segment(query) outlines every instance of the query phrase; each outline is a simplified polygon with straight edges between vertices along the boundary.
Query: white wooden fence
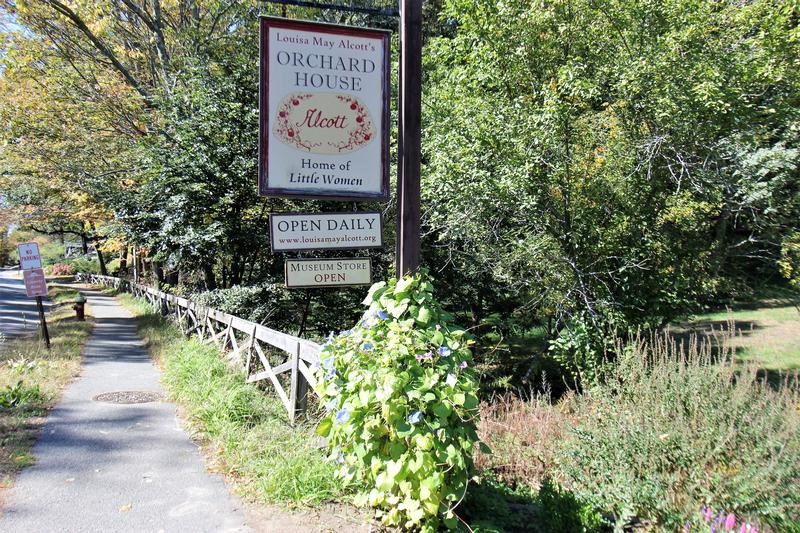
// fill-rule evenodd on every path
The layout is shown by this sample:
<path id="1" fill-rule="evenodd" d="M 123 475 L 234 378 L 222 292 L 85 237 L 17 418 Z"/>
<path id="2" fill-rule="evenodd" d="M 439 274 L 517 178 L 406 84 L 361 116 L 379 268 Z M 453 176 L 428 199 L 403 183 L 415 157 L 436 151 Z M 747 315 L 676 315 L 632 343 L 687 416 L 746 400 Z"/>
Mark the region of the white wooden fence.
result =
<path id="1" fill-rule="evenodd" d="M 81 282 L 113 288 L 147 299 L 154 308 L 160 309 L 163 315 L 172 315 L 184 334 L 198 336 L 203 342 L 216 344 L 227 356 L 231 363 L 241 367 L 249 383 L 269 380 L 282 401 L 292 422 L 298 414 L 305 411 L 309 386 L 313 389 L 317 383 L 311 368 L 319 362 L 320 345 L 222 312 L 141 284 L 114 277 L 89 274 L 77 274 L 76 279 Z M 278 376 L 289 373 L 288 389 Z"/>

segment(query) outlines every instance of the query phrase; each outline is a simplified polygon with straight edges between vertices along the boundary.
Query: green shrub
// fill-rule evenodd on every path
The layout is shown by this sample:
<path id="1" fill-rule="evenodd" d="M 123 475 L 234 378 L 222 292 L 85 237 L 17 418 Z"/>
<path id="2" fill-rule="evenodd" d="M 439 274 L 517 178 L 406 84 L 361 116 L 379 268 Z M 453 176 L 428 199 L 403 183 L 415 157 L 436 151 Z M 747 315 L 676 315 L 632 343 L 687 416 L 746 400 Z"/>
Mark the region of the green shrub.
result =
<path id="1" fill-rule="evenodd" d="M 639 341 L 621 348 L 619 364 L 605 368 L 601 384 L 575 397 L 573 404 L 575 424 L 571 437 L 564 440 L 559 453 L 560 473 L 578 498 L 613 513 L 619 526 L 632 517 L 652 521 L 668 531 L 699 521 L 698 509 L 703 505 L 728 512 L 754 523 L 769 524 L 783 532 L 800 526 L 800 420 L 798 388 L 786 385 L 774 391 L 752 368 L 733 365 L 729 351 L 693 343 L 687 354 L 667 339 L 658 339 L 648 347 Z"/>
<path id="2" fill-rule="evenodd" d="M 378 508 L 378 514 L 386 525 L 433 532 L 441 525 L 453 528 L 457 522 L 454 510 L 464 497 L 472 467 L 472 451 L 478 439 L 475 427 L 478 414 L 477 382 L 470 366 L 472 341 L 463 329 L 447 324 L 451 318 L 434 299 L 432 284 L 423 273 L 411 277 L 374 284 L 363 303 L 370 306 L 356 327 L 328 340 L 322 350 L 318 389 L 328 413 L 319 424 L 318 433 L 327 437 L 332 459 L 342 464 L 339 473 L 346 481 L 355 481 L 360 489 L 357 500 Z"/>
<path id="3" fill-rule="evenodd" d="M 568 324 L 551 343 L 549 349 L 553 358 L 561 364 L 577 383 L 584 385 L 592 385 L 596 382 L 609 355 L 613 353 L 614 344 L 611 336 L 608 335 L 609 328 L 606 320 L 598 316 L 591 316 L 585 312 L 580 312 L 575 315 Z"/>
<path id="4" fill-rule="evenodd" d="M 282 329 L 284 319 L 290 323 L 297 317 L 293 316 L 284 318 L 279 315 L 280 308 L 279 303 L 286 298 L 286 290 L 283 286 L 275 284 L 268 284 L 255 286 L 236 286 L 225 289 L 218 289 L 194 295 L 192 299 L 198 303 L 260 324 L 270 319 L 270 326 Z"/>
<path id="5" fill-rule="evenodd" d="M 75 272 L 91 274 L 98 274 L 100 270 L 99 267 L 99 263 L 96 258 L 88 255 L 80 256 L 69 261 L 68 264 L 72 266 Z"/>
<path id="6" fill-rule="evenodd" d="M 590 506 L 577 500 L 570 492 L 559 489 L 549 478 L 545 478 L 537 491 L 525 486 L 511 487 L 490 475 L 482 476 L 479 484 L 471 484 L 463 508 L 463 517 L 473 532 L 479 533 L 531 532 L 542 533 L 593 533 L 607 530 L 599 513 Z"/>
<path id="7" fill-rule="evenodd" d="M 46 402 L 46 398 L 38 385 L 26 385 L 20 380 L 15 386 L 8 386 L 0 390 L 0 408 L 10 409 L 15 407 L 40 406 Z"/>

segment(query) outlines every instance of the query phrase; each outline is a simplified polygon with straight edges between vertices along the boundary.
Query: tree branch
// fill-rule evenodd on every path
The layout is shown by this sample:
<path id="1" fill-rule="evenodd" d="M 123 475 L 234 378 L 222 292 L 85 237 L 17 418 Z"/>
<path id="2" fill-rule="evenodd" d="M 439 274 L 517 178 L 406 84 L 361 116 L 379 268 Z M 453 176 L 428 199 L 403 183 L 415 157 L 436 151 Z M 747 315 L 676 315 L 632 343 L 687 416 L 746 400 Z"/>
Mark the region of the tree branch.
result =
<path id="1" fill-rule="evenodd" d="M 135 89 L 149 104 L 151 97 L 148 91 L 143 88 L 130 72 L 119 60 L 109 47 L 104 44 L 88 27 L 84 21 L 70 8 L 57 0 L 44 0 L 45 3 L 51 7 L 58 13 L 66 17 L 80 32 L 84 34 L 100 53 L 110 61 L 114 67 L 123 77 L 133 89 Z"/>

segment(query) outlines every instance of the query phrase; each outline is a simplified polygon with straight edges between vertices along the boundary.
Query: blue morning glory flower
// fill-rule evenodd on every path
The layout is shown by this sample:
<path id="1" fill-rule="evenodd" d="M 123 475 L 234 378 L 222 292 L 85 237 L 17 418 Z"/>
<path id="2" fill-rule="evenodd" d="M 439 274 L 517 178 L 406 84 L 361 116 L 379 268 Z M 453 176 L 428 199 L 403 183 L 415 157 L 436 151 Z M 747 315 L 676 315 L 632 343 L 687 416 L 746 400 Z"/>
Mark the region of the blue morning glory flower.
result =
<path id="1" fill-rule="evenodd" d="M 418 423 L 421 419 L 422 415 L 420 411 L 414 411 L 408 418 L 408 422 L 413 425 Z"/>
<path id="2" fill-rule="evenodd" d="M 449 356 L 451 354 L 451 350 L 449 347 L 445 346 L 441 346 L 437 351 L 440 356 L 445 357 Z"/>
<path id="3" fill-rule="evenodd" d="M 336 375 L 337 373 L 335 368 L 332 368 L 327 372 L 326 377 L 328 379 L 333 379 Z"/>
<path id="4" fill-rule="evenodd" d="M 345 463 L 344 462 L 344 458 L 345 456 L 343 452 L 340 452 L 337 458 L 336 462 L 339 464 Z"/>
<path id="5" fill-rule="evenodd" d="M 322 360 L 322 366 L 327 370 L 331 370 L 334 366 L 334 359 L 333 357 L 329 357 Z"/>
<path id="6" fill-rule="evenodd" d="M 328 412 L 332 411 L 336 408 L 337 404 L 337 400 L 335 398 L 330 400 L 325 404 L 325 408 L 326 412 Z"/>
<path id="7" fill-rule="evenodd" d="M 386 313 L 379 309 L 377 310 L 376 311 L 376 316 L 382 320 L 386 320 L 390 318 L 389 317 Z"/>
<path id="8" fill-rule="evenodd" d="M 368 351 L 373 349 L 375 347 L 370 343 L 368 342 L 362 345 L 362 350 L 364 351 Z"/>
<path id="9" fill-rule="evenodd" d="M 350 418 L 350 414 L 348 409 L 345 407 L 338 411 L 336 415 L 335 420 L 337 423 L 342 424 L 346 423 Z"/>
<path id="10" fill-rule="evenodd" d="M 339 334 L 341 336 L 346 336 L 350 334 L 351 332 L 351 330 L 341 330 Z"/>

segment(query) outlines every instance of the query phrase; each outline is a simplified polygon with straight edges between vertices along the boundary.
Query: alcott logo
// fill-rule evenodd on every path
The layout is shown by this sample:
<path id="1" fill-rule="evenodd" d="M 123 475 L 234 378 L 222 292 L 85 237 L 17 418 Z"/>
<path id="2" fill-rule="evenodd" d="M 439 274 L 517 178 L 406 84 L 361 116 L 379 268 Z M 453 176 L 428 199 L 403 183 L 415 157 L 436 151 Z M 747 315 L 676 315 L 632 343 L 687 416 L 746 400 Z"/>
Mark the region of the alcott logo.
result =
<path id="1" fill-rule="evenodd" d="M 354 96 L 320 93 L 312 94 L 292 94 L 285 97 L 278 109 L 278 115 L 275 120 L 274 133 L 281 141 L 300 150 L 318 154 L 343 154 L 359 150 L 375 139 L 376 133 L 372 118 L 367 108 Z"/>

